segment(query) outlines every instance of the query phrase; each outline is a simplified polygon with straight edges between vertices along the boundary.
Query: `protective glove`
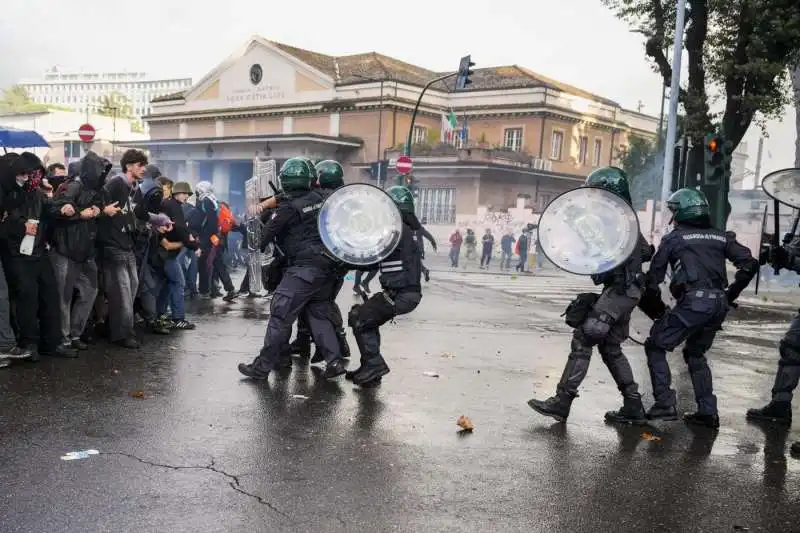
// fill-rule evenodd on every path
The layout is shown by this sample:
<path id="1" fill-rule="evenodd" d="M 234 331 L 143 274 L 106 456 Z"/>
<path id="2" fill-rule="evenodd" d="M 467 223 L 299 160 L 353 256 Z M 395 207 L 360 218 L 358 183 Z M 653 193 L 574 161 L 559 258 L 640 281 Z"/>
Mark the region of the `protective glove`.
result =
<path id="1" fill-rule="evenodd" d="M 777 247 L 772 247 L 769 256 L 769 262 L 774 268 L 781 269 L 787 268 L 792 262 L 793 258 L 793 254 L 784 247 L 782 245 Z"/>

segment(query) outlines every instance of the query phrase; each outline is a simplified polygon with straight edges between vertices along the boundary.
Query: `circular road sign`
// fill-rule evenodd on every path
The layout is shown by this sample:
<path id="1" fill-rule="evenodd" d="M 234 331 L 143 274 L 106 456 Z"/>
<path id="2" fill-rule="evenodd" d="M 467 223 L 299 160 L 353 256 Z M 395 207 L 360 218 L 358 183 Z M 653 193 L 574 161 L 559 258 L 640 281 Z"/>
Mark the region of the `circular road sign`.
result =
<path id="1" fill-rule="evenodd" d="M 96 134 L 95 128 L 91 125 L 87 123 L 79 127 L 78 134 L 80 139 L 84 142 L 91 142 L 94 138 Z"/>
<path id="2" fill-rule="evenodd" d="M 409 173 L 412 171 L 413 165 L 411 157 L 407 156 L 402 156 L 397 159 L 396 165 L 396 169 L 399 173 L 404 175 Z"/>

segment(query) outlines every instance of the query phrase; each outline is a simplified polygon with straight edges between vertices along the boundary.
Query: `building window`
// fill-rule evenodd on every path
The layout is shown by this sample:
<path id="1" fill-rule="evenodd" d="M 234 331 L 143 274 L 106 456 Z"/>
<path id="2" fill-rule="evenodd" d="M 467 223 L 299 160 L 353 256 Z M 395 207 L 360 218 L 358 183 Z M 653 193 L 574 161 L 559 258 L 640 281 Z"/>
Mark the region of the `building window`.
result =
<path id="1" fill-rule="evenodd" d="M 579 148 L 578 161 L 579 165 L 584 166 L 587 164 L 588 152 L 588 137 L 582 136 L 579 140 Z"/>
<path id="2" fill-rule="evenodd" d="M 521 151 L 522 147 L 523 133 L 523 128 L 509 128 L 504 130 L 504 144 L 505 148 L 515 151 Z"/>
<path id="3" fill-rule="evenodd" d="M 553 130 L 551 144 L 551 159 L 560 161 L 562 158 L 563 150 L 564 132 L 560 130 Z"/>
<path id="4" fill-rule="evenodd" d="M 428 224 L 451 224 L 455 223 L 456 215 L 456 203 L 455 205 L 456 192 L 455 188 L 421 188 L 419 192 L 418 196 L 415 202 L 417 216 L 421 222 L 423 219 Z"/>
<path id="5" fill-rule="evenodd" d="M 548 194 L 538 194 L 536 201 L 536 211 L 541 213 L 550 202 L 552 199 L 552 195 Z"/>
<path id="6" fill-rule="evenodd" d="M 427 132 L 427 128 L 422 126 L 414 126 L 412 134 L 412 144 L 427 144 L 427 139 L 428 137 Z"/>
<path id="7" fill-rule="evenodd" d="M 594 139 L 593 166 L 598 167 L 601 163 L 602 143 L 602 139 Z"/>

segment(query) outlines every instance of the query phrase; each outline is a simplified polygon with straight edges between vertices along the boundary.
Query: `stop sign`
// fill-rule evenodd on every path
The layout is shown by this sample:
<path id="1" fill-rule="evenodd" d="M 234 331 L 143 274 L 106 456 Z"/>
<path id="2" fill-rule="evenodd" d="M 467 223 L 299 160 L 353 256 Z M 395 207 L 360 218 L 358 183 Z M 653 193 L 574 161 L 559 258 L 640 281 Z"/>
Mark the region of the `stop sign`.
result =
<path id="1" fill-rule="evenodd" d="M 91 124 L 86 123 L 81 126 L 78 131 L 79 138 L 84 142 L 91 142 L 94 138 L 96 134 L 95 128 Z"/>
<path id="2" fill-rule="evenodd" d="M 404 156 L 399 157 L 396 163 L 396 170 L 401 174 L 407 174 L 411 172 L 413 167 L 412 160 L 410 156 Z"/>

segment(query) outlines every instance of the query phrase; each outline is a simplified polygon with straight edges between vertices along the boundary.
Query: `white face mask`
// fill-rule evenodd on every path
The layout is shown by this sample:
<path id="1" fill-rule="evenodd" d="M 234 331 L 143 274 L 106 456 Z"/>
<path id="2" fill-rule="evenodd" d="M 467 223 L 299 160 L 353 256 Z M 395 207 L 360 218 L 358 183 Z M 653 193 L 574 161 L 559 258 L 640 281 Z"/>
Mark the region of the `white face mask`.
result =
<path id="1" fill-rule="evenodd" d="M 26 175 L 16 176 L 16 182 L 19 187 L 23 187 L 27 182 L 30 178 Z"/>

